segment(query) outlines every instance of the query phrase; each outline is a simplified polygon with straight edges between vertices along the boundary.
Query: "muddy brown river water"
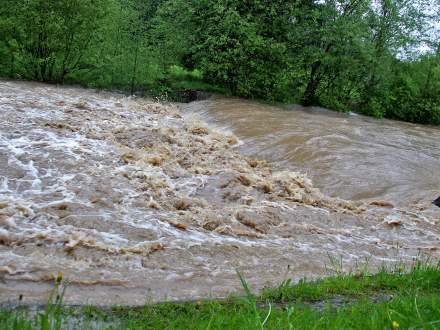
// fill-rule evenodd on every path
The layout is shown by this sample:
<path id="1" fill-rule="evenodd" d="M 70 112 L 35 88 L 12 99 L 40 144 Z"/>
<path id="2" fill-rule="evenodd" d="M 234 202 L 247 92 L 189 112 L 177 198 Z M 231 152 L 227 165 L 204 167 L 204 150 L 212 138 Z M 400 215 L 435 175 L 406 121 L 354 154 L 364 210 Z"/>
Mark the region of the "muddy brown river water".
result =
<path id="1" fill-rule="evenodd" d="M 282 109 L 240 100 L 219 98 L 183 105 L 166 105 L 105 92 L 24 82 L 0 81 L 0 303 L 15 303 L 21 295 L 24 303 L 45 302 L 59 271 L 67 283 L 66 303 L 136 305 L 154 301 L 224 297 L 240 288 L 236 272 L 241 271 L 255 290 L 274 285 L 285 279 L 323 276 L 340 269 L 331 259 L 342 260 L 342 270 L 353 270 L 366 263 L 373 270 L 383 265 L 408 264 L 417 258 L 439 259 L 440 253 L 440 211 L 430 203 L 439 193 L 439 129 L 332 113 L 317 109 Z"/>
<path id="2" fill-rule="evenodd" d="M 206 121 L 223 129 L 233 131 L 243 142 L 239 152 L 246 155 L 267 159 L 276 168 L 287 168 L 307 174 L 321 191 L 331 196 L 352 200 L 366 200 L 385 199 L 402 206 L 433 200 L 440 195 L 440 128 L 412 124 L 389 120 L 379 120 L 355 114 L 341 114 L 320 108 L 305 108 L 300 106 L 276 107 L 238 99 L 219 98 L 191 103 L 182 107 L 184 113 L 197 113 Z"/>

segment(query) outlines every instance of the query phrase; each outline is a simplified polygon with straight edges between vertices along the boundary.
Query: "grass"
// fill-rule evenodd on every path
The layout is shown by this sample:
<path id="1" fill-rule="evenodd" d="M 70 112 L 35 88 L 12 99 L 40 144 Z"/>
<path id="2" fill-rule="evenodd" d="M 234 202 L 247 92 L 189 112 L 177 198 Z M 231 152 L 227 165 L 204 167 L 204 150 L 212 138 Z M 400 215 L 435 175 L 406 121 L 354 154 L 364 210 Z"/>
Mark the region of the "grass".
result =
<path id="1" fill-rule="evenodd" d="M 403 269 L 391 271 L 384 268 L 374 275 L 366 273 L 350 274 L 341 274 L 335 277 L 330 277 L 316 281 L 307 281 L 305 278 L 293 286 L 288 279 L 278 287 L 274 289 L 267 289 L 262 291 L 262 299 L 281 302 L 296 301 L 315 301 L 329 299 L 337 295 L 359 299 L 374 296 L 380 294 L 402 294 L 406 292 L 414 293 L 416 292 L 421 293 L 440 292 L 440 271 L 438 266 L 424 266 L 418 263 L 408 273 Z"/>
<path id="2" fill-rule="evenodd" d="M 375 274 L 364 272 L 353 274 L 341 274 L 320 280 L 312 281 L 303 280 L 296 284 L 286 281 L 276 288 L 264 290 L 259 296 L 255 296 L 242 276 L 237 274 L 245 292 L 244 297 L 232 297 L 224 301 L 207 301 L 180 303 L 165 303 L 134 308 L 124 307 L 117 307 L 102 309 L 91 306 L 79 307 L 62 307 L 61 303 L 63 294 L 60 282 L 56 282 L 51 301 L 44 310 L 32 314 L 26 307 L 0 311 L 0 329 L 151 329 L 440 329 L 440 267 L 437 265 L 417 264 L 407 271 L 402 268 L 391 271 L 384 269 Z"/>

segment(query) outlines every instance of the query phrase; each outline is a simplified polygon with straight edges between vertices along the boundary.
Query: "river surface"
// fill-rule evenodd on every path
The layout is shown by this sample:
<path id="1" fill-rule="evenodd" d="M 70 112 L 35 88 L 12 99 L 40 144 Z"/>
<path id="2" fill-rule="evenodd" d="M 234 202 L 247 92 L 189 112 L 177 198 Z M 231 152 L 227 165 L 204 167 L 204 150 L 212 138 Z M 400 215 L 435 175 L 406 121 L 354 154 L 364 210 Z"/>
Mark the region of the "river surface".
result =
<path id="1" fill-rule="evenodd" d="M 107 92 L 26 82 L 0 80 L 0 303 L 46 303 L 59 272 L 68 286 L 64 302 L 73 304 L 140 305 L 153 301 L 199 299 L 227 296 L 241 288 L 237 274 L 239 270 L 254 290 L 277 285 L 286 279 L 317 278 L 341 271 L 376 270 L 382 266 L 408 265 L 420 258 L 440 259 L 440 209 L 430 203 L 439 193 L 439 129 L 335 113 L 317 109 L 283 109 L 241 100 L 216 98 L 184 105 L 164 104 Z"/>
<path id="2" fill-rule="evenodd" d="M 313 180 L 314 185 L 330 196 L 353 200 L 387 200 L 401 206 L 435 200 L 440 194 L 440 131 L 438 127 L 424 126 L 389 120 L 379 120 L 355 114 L 342 114 L 319 108 L 305 108 L 300 106 L 276 107 L 239 99 L 229 99 L 218 97 L 210 100 L 195 102 L 182 106 L 184 113 L 197 113 L 206 121 L 236 134 L 243 142 L 240 150 L 243 154 L 268 160 L 277 168 L 288 168 L 305 173 Z"/>

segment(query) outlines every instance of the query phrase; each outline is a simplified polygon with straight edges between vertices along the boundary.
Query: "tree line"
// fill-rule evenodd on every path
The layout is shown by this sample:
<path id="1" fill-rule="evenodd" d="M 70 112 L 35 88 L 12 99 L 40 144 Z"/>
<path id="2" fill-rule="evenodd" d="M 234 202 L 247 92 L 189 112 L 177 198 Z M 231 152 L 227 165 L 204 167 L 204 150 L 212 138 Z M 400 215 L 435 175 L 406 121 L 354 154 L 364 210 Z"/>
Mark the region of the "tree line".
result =
<path id="1" fill-rule="evenodd" d="M 340 111 L 353 111 L 377 117 L 385 117 L 426 124 L 440 124 L 440 39 L 435 30 L 439 19 L 439 0 L 159 0 L 2 0 L 0 11 L 0 76 L 59 83 L 76 83 L 87 86 L 148 93 L 165 94 L 180 88 L 197 88 L 214 90 L 229 94 L 271 101 L 321 106 Z"/>

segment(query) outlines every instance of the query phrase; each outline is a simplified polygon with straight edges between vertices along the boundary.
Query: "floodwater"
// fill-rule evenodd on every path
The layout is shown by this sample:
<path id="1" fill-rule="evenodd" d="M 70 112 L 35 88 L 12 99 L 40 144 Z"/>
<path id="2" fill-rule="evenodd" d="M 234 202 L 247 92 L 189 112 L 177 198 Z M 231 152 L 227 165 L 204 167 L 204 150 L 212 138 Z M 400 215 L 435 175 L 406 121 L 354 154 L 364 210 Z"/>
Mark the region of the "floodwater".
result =
<path id="1" fill-rule="evenodd" d="M 331 196 L 352 200 L 387 200 L 402 206 L 435 200 L 440 194 L 440 128 L 413 124 L 389 120 L 379 120 L 355 114 L 342 114 L 319 108 L 307 108 L 295 106 L 281 108 L 239 99 L 227 99 L 218 97 L 210 100 L 191 103 L 182 107 L 184 113 L 198 113 L 205 121 L 235 133 L 243 142 L 240 153 L 269 160 L 275 168 L 289 168 L 306 174 L 321 191 Z"/>
<path id="2" fill-rule="evenodd" d="M 66 303 L 108 305 L 137 305 L 155 301 L 224 297 L 241 288 L 236 271 L 241 272 L 255 290 L 275 285 L 286 279 L 311 278 L 342 270 L 349 271 L 365 266 L 373 270 L 385 264 L 410 263 L 416 258 L 440 258 L 440 211 L 430 203 L 438 192 L 438 129 L 336 114 L 318 110 L 285 110 L 234 99 L 216 99 L 183 105 L 165 105 L 112 93 L 26 82 L 0 81 L 0 303 L 28 303 L 45 302 L 59 272 L 68 285 L 65 298 Z"/>

